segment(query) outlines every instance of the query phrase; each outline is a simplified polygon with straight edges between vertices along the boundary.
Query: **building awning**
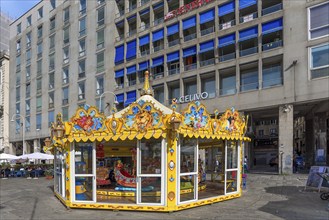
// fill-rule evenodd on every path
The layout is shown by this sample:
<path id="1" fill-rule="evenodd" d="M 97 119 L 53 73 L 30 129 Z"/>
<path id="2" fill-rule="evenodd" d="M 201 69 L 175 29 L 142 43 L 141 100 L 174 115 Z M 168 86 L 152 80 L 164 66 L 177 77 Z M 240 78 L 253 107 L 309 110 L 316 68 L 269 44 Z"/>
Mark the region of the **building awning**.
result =
<path id="1" fill-rule="evenodd" d="M 125 97 L 123 93 L 116 95 L 117 96 L 117 100 L 119 103 L 123 103 Z"/>
<path id="2" fill-rule="evenodd" d="M 149 13 L 150 12 L 149 8 L 146 9 L 140 12 L 140 16 L 142 16 Z"/>
<path id="3" fill-rule="evenodd" d="M 136 14 L 127 18 L 128 21 L 134 19 L 136 19 Z"/>
<path id="4" fill-rule="evenodd" d="M 191 17 L 187 19 L 183 20 L 183 30 L 187 29 L 191 27 L 196 26 L 196 16 L 192 16 L 194 17 Z"/>
<path id="5" fill-rule="evenodd" d="M 258 26 L 256 26 L 254 27 L 243 30 L 242 29 L 239 33 L 239 41 L 243 41 L 248 40 L 253 38 L 257 38 L 258 34 Z"/>
<path id="6" fill-rule="evenodd" d="M 128 60 L 129 59 L 135 58 L 136 56 L 136 38 L 135 40 L 128 42 L 127 45 L 126 59 Z"/>
<path id="7" fill-rule="evenodd" d="M 223 16 L 230 13 L 234 12 L 235 8 L 235 2 L 233 1 L 222 5 L 218 7 L 218 14 L 219 16 Z"/>
<path id="8" fill-rule="evenodd" d="M 179 51 L 175 51 L 177 52 L 174 52 L 167 54 L 167 62 L 171 62 L 174 61 L 179 60 Z"/>
<path id="9" fill-rule="evenodd" d="M 249 7 L 249 6 L 257 4 L 257 0 L 239 0 L 239 9 L 241 9 Z"/>
<path id="10" fill-rule="evenodd" d="M 149 34 L 146 35 L 139 38 L 139 46 L 143 46 L 144 45 L 149 44 L 149 39 L 150 41 Z"/>
<path id="11" fill-rule="evenodd" d="M 167 27 L 167 36 L 172 35 L 179 32 L 179 23 L 175 23 L 177 24 L 174 24 L 170 26 Z"/>
<path id="12" fill-rule="evenodd" d="M 119 70 L 115 71 L 115 78 L 119 78 L 124 76 L 124 69 Z"/>
<path id="13" fill-rule="evenodd" d="M 124 61 L 124 46 L 123 44 L 121 45 L 116 47 L 115 52 L 116 50 L 115 58 L 115 62 L 116 64 L 121 63 Z"/>
<path id="14" fill-rule="evenodd" d="M 160 40 L 164 38 L 164 29 L 163 29 L 156 31 L 152 33 L 152 42 L 154 42 Z"/>
<path id="15" fill-rule="evenodd" d="M 190 56 L 197 54 L 196 53 L 196 46 L 194 46 L 184 49 L 183 50 L 183 56 L 184 58 Z"/>
<path id="16" fill-rule="evenodd" d="M 130 104 L 135 101 L 136 101 L 136 92 L 135 90 L 133 91 L 127 92 L 126 94 L 127 98 L 124 105 L 126 106 Z"/>
<path id="17" fill-rule="evenodd" d="M 147 61 L 139 63 L 139 69 L 137 70 L 142 71 L 148 69 L 149 65 L 149 61 Z"/>
<path id="18" fill-rule="evenodd" d="M 159 8 L 164 6 L 164 2 L 161 2 L 161 3 L 153 5 L 153 10 L 159 9 Z"/>
<path id="19" fill-rule="evenodd" d="M 164 56 L 159 56 L 161 57 L 157 57 L 153 59 L 152 60 L 152 68 L 155 67 L 156 67 L 163 64 L 164 62 Z"/>
<path id="20" fill-rule="evenodd" d="M 262 24 L 262 33 L 263 35 L 275 32 L 279 30 L 282 30 L 283 28 L 283 22 L 281 17 L 280 19 L 279 19 L 272 21 Z"/>
<path id="21" fill-rule="evenodd" d="M 128 75 L 136 73 L 136 65 L 132 65 L 134 66 L 127 67 L 127 73 L 126 74 Z"/>
<path id="22" fill-rule="evenodd" d="M 216 10 L 212 9 L 207 11 L 206 12 L 200 13 L 200 24 L 203 24 L 209 21 L 214 20 L 215 16 L 215 11 Z"/>
<path id="23" fill-rule="evenodd" d="M 218 47 L 220 48 L 233 44 L 235 44 L 235 33 L 234 33 L 232 34 L 231 34 L 224 36 L 218 38 Z"/>
<path id="24" fill-rule="evenodd" d="M 214 40 L 211 40 L 206 42 L 200 43 L 200 48 L 199 53 L 203 53 L 214 49 Z"/>

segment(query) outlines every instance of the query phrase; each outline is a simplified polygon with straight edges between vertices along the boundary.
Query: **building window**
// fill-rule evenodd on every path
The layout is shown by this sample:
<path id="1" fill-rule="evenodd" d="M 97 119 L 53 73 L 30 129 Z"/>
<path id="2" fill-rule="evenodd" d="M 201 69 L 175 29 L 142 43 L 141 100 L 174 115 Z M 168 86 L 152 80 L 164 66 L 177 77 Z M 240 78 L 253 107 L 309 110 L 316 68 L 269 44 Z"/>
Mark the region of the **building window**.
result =
<path id="1" fill-rule="evenodd" d="M 86 0 L 80 0 L 80 4 L 79 7 L 80 11 L 79 14 L 82 15 L 86 13 Z"/>
<path id="2" fill-rule="evenodd" d="M 37 76 L 41 75 L 42 73 L 42 60 L 38 60 L 37 63 Z"/>
<path id="3" fill-rule="evenodd" d="M 37 37 L 39 41 L 42 37 L 43 33 L 43 27 L 44 26 L 40 25 L 37 30 Z"/>
<path id="4" fill-rule="evenodd" d="M 18 40 L 16 43 L 16 49 L 18 55 L 21 51 L 21 40 Z"/>
<path id="5" fill-rule="evenodd" d="M 79 37 L 84 36 L 86 33 L 86 17 L 85 17 L 79 20 Z"/>
<path id="6" fill-rule="evenodd" d="M 249 64 L 254 66 L 255 67 L 249 66 L 245 68 L 243 66 L 239 69 L 241 69 L 240 80 L 240 91 L 245 91 L 254 90 L 258 89 L 258 63 L 253 63 L 255 64 Z"/>
<path id="7" fill-rule="evenodd" d="M 41 19 L 43 16 L 43 7 L 42 7 L 38 9 L 38 19 Z"/>
<path id="8" fill-rule="evenodd" d="M 31 39 L 32 41 L 31 36 L 31 32 L 30 32 L 26 34 L 26 48 L 29 48 L 31 45 Z"/>
<path id="9" fill-rule="evenodd" d="M 32 19 L 31 15 L 27 17 L 27 27 L 31 26 L 31 23 Z"/>
<path id="10" fill-rule="evenodd" d="M 66 64 L 69 62 L 69 46 L 68 46 L 64 48 L 63 49 L 63 63 Z"/>
<path id="11" fill-rule="evenodd" d="M 78 71 L 78 79 L 84 78 L 85 76 L 85 60 L 81 60 L 80 62 L 79 60 Z"/>
<path id="12" fill-rule="evenodd" d="M 26 115 L 30 115 L 30 100 L 26 100 L 25 110 L 26 112 L 25 113 Z"/>
<path id="13" fill-rule="evenodd" d="M 97 31 L 97 49 L 101 49 L 104 48 L 104 29 Z"/>
<path id="14" fill-rule="evenodd" d="M 54 53 L 50 55 L 49 56 L 49 71 L 53 71 L 55 68 L 55 54 Z"/>
<path id="15" fill-rule="evenodd" d="M 63 31 L 63 41 L 64 45 L 69 43 L 70 40 L 69 35 L 69 27 L 66 27 Z"/>
<path id="16" fill-rule="evenodd" d="M 327 36 L 329 35 L 329 18 L 328 14 L 329 8 L 329 2 L 325 2 L 325 3 L 311 7 L 308 11 L 308 15 L 309 19 L 308 24 L 309 35 L 309 39 L 314 39 Z"/>
<path id="17" fill-rule="evenodd" d="M 26 98 L 30 98 L 31 91 L 30 93 L 31 89 L 31 83 L 27 83 L 26 86 L 26 92 L 25 96 Z"/>
<path id="18" fill-rule="evenodd" d="M 41 42 L 37 44 L 37 58 L 41 58 L 42 56 L 43 46 L 42 42 Z"/>
<path id="19" fill-rule="evenodd" d="M 153 86 L 154 96 L 155 99 L 161 103 L 164 104 L 164 85 L 162 84 L 160 85 Z"/>
<path id="20" fill-rule="evenodd" d="M 68 22 L 70 17 L 70 7 L 68 7 L 64 9 L 63 15 L 63 19 L 64 23 Z"/>
<path id="21" fill-rule="evenodd" d="M 52 123 L 54 123 L 54 111 L 49 111 L 48 114 L 48 127 L 51 127 Z"/>
<path id="22" fill-rule="evenodd" d="M 21 59 L 20 55 L 16 57 L 16 71 L 20 71 Z"/>
<path id="23" fill-rule="evenodd" d="M 19 114 L 20 112 L 20 103 L 16 103 L 16 114 Z"/>
<path id="24" fill-rule="evenodd" d="M 214 98 L 216 95 L 216 86 L 215 73 L 211 73 L 204 76 L 201 76 L 201 90 L 202 94 L 204 92 L 208 93 L 208 98 Z"/>
<path id="25" fill-rule="evenodd" d="M 62 109 L 63 121 L 68 121 L 69 117 L 68 110 L 69 112 L 69 107 L 63 107 Z"/>
<path id="26" fill-rule="evenodd" d="M 19 102 L 20 100 L 20 87 L 16 87 L 16 102 Z"/>
<path id="27" fill-rule="evenodd" d="M 30 81 L 31 77 L 31 70 L 30 66 L 27 66 L 26 69 L 26 81 Z"/>
<path id="28" fill-rule="evenodd" d="M 69 87 L 66 87 L 62 89 L 63 97 L 62 101 L 62 105 L 67 105 L 69 100 Z"/>
<path id="29" fill-rule="evenodd" d="M 64 67 L 62 71 L 62 75 L 63 79 L 62 77 L 62 83 L 65 84 L 69 83 L 69 67 Z"/>
<path id="30" fill-rule="evenodd" d="M 16 30 L 17 28 L 17 34 L 20 34 L 21 32 L 21 23 L 18 24 Z"/>
<path id="31" fill-rule="evenodd" d="M 30 65 L 31 63 L 31 49 L 30 49 L 26 51 L 26 65 Z"/>
<path id="32" fill-rule="evenodd" d="M 41 129 L 42 121 L 42 115 L 41 114 L 37 114 L 36 117 L 36 129 Z"/>
<path id="33" fill-rule="evenodd" d="M 37 94 L 41 94 L 42 90 L 42 78 L 38 78 L 36 81 L 37 87 Z"/>
<path id="34" fill-rule="evenodd" d="M 55 21 L 55 16 L 51 18 L 50 19 L 50 24 L 49 28 L 50 30 L 51 31 L 55 29 L 55 24 L 56 26 Z"/>
<path id="35" fill-rule="evenodd" d="M 19 86 L 21 81 L 21 74 L 22 73 L 18 72 L 16 74 L 16 86 Z"/>
<path id="36" fill-rule="evenodd" d="M 193 78 L 184 79 L 184 95 L 192 95 L 197 93 L 197 82 L 195 77 L 191 77 Z"/>
<path id="37" fill-rule="evenodd" d="M 50 109 L 54 108 L 54 92 L 49 92 L 48 97 L 48 108 Z"/>
<path id="38" fill-rule="evenodd" d="M 85 56 L 85 39 L 81 39 L 80 41 L 79 39 L 79 56 L 82 57 L 80 56 Z"/>
<path id="39" fill-rule="evenodd" d="M 36 96 L 36 111 L 39 112 L 42 110 L 42 96 L 38 96 L 37 98 Z"/>
<path id="40" fill-rule="evenodd" d="M 52 52 L 54 50 L 55 46 L 55 35 L 53 35 L 49 37 L 49 51 Z"/>
<path id="41" fill-rule="evenodd" d="M 85 98 L 85 82 L 83 81 L 84 82 L 79 82 L 78 85 L 78 100 L 84 100 Z"/>
<path id="42" fill-rule="evenodd" d="M 30 117 L 26 117 L 25 120 L 26 118 L 25 123 L 26 121 L 25 127 L 25 131 L 28 132 L 30 131 L 30 127 L 31 125 L 30 121 Z"/>
<path id="43" fill-rule="evenodd" d="M 104 7 L 97 10 L 97 22 L 98 26 L 100 26 L 104 25 L 105 17 L 105 9 Z"/>
<path id="44" fill-rule="evenodd" d="M 104 71 L 104 52 L 100 52 L 102 53 L 98 53 L 97 56 L 97 71 L 98 73 Z"/>
<path id="45" fill-rule="evenodd" d="M 96 95 L 101 95 L 104 91 L 104 76 L 98 76 L 96 79 Z"/>
<path id="46" fill-rule="evenodd" d="M 49 89 L 54 89 L 55 81 L 55 76 L 54 72 L 50 73 L 49 74 Z"/>
<path id="47" fill-rule="evenodd" d="M 51 11 L 52 10 L 56 8 L 56 0 L 50 0 L 51 7 Z"/>
<path id="48" fill-rule="evenodd" d="M 277 129 L 275 128 L 271 128 L 269 129 L 270 133 L 271 136 L 276 136 L 277 134 Z"/>
<path id="49" fill-rule="evenodd" d="M 168 104 L 170 104 L 173 99 L 175 98 L 179 99 L 180 95 L 180 88 L 179 81 L 174 81 L 176 82 L 173 82 L 169 84 L 168 85 L 168 102 L 169 100 Z"/>
<path id="50" fill-rule="evenodd" d="M 259 130 L 258 133 L 259 137 L 263 137 L 264 135 L 264 130 Z"/>
<path id="51" fill-rule="evenodd" d="M 236 75 L 230 74 L 228 75 L 221 75 L 220 78 L 220 95 L 228 95 L 235 94 L 236 92 Z"/>
<path id="52" fill-rule="evenodd" d="M 326 45 L 317 46 L 310 48 L 310 67 L 311 79 L 313 79 L 323 77 L 328 77 L 329 75 L 329 44 L 324 44 Z"/>
<path id="53" fill-rule="evenodd" d="M 263 63 L 263 68 L 262 72 L 263 76 L 263 82 L 262 87 L 265 88 L 281 85 L 283 84 L 282 70 L 282 66 L 281 62 L 279 63 L 266 63 L 266 60 L 264 60 Z M 282 59 L 281 57 L 280 59 Z"/>

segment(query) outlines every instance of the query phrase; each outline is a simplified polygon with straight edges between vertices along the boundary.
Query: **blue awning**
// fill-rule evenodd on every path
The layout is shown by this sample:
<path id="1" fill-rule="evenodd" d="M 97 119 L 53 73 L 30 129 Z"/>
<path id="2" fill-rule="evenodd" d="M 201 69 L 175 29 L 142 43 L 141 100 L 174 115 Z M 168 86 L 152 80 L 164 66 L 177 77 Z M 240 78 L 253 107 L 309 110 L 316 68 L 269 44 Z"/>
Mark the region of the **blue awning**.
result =
<path id="1" fill-rule="evenodd" d="M 167 27 L 167 36 L 172 35 L 179 32 L 179 23 L 175 23 L 177 24 L 174 24 L 170 26 Z"/>
<path id="2" fill-rule="evenodd" d="M 140 12 L 140 16 L 142 16 L 150 12 L 150 9 L 148 8 Z"/>
<path id="3" fill-rule="evenodd" d="M 191 17 L 187 19 L 183 20 L 183 30 L 187 29 L 191 27 L 196 26 L 196 16 L 192 16 L 194 17 Z"/>
<path id="4" fill-rule="evenodd" d="M 179 51 L 175 51 L 177 52 L 174 52 L 167 54 L 167 62 L 171 62 L 174 61 L 179 60 Z"/>
<path id="5" fill-rule="evenodd" d="M 149 34 L 146 35 L 139 38 L 139 46 L 143 46 L 144 45 L 149 44 Z"/>
<path id="6" fill-rule="evenodd" d="M 235 8 L 235 2 L 233 1 L 228 3 L 227 3 L 220 6 L 219 5 L 218 11 L 218 15 L 221 16 L 234 12 Z"/>
<path id="7" fill-rule="evenodd" d="M 194 46 L 184 49 L 183 50 L 183 56 L 184 58 L 190 56 L 197 54 L 196 53 L 196 46 Z"/>
<path id="8" fill-rule="evenodd" d="M 257 38 L 258 34 L 258 26 L 256 26 L 254 27 L 243 30 L 242 29 L 239 33 L 239 41 L 243 41 L 254 38 Z"/>
<path id="9" fill-rule="evenodd" d="M 126 60 L 127 60 L 131 59 L 136 58 L 136 40 L 137 39 L 133 40 L 127 43 L 127 49 Z"/>
<path id="10" fill-rule="evenodd" d="M 156 31 L 152 33 L 152 40 L 153 42 L 164 38 L 164 30 L 162 29 L 157 31 Z"/>
<path id="11" fill-rule="evenodd" d="M 136 18 L 136 14 L 127 18 L 128 21 Z"/>
<path id="12" fill-rule="evenodd" d="M 218 46 L 219 48 L 227 46 L 233 44 L 235 44 L 235 33 L 231 34 L 224 36 L 218 38 Z"/>
<path id="13" fill-rule="evenodd" d="M 126 93 L 127 98 L 125 102 L 125 106 L 131 104 L 129 103 L 134 103 L 132 102 L 136 101 L 136 91 L 131 91 Z"/>
<path id="14" fill-rule="evenodd" d="M 124 76 L 124 69 L 119 70 L 115 71 L 115 78 L 119 78 Z"/>
<path id="15" fill-rule="evenodd" d="M 203 24 L 209 21 L 214 20 L 215 16 L 215 11 L 216 10 L 212 9 L 207 11 L 206 12 L 200 13 L 200 24 Z"/>
<path id="16" fill-rule="evenodd" d="M 132 65 L 134 66 L 127 67 L 127 73 L 126 74 L 128 75 L 136 73 L 136 65 Z"/>
<path id="17" fill-rule="evenodd" d="M 163 6 L 164 4 L 164 2 L 161 2 L 161 3 L 154 5 L 153 6 L 153 10 L 155 10 Z"/>
<path id="18" fill-rule="evenodd" d="M 164 62 L 164 56 L 159 56 L 161 57 L 157 57 L 153 59 L 152 60 L 152 68 L 163 64 Z"/>
<path id="19" fill-rule="evenodd" d="M 121 45 L 116 47 L 115 62 L 115 64 L 122 63 L 124 60 L 124 46 L 123 44 Z"/>
<path id="20" fill-rule="evenodd" d="M 271 33 L 276 31 L 284 29 L 283 28 L 283 22 L 281 17 L 280 19 L 279 19 L 272 21 L 262 24 L 262 33 L 263 35 Z"/>
<path id="21" fill-rule="evenodd" d="M 199 53 L 203 53 L 214 49 L 214 40 L 211 40 L 206 42 L 200 43 L 200 48 Z"/>
<path id="22" fill-rule="evenodd" d="M 116 98 L 119 103 L 123 103 L 124 101 L 124 93 L 120 94 L 118 94 L 117 93 Z"/>
<path id="23" fill-rule="evenodd" d="M 257 4 L 257 0 L 239 0 L 239 9 L 242 9 L 248 7 L 252 5 Z"/>
<path id="24" fill-rule="evenodd" d="M 147 61 L 139 63 L 139 71 L 142 71 L 148 69 L 149 65 L 149 61 Z"/>

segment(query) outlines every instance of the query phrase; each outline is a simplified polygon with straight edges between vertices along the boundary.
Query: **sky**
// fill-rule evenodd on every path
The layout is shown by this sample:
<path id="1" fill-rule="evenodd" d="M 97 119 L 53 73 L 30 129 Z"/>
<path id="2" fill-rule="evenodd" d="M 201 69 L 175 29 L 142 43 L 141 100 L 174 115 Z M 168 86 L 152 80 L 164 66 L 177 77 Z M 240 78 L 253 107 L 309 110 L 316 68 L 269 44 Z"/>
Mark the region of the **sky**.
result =
<path id="1" fill-rule="evenodd" d="M 0 0 L 0 11 L 14 19 L 16 19 L 18 18 L 30 9 L 40 1 L 41 0 Z"/>

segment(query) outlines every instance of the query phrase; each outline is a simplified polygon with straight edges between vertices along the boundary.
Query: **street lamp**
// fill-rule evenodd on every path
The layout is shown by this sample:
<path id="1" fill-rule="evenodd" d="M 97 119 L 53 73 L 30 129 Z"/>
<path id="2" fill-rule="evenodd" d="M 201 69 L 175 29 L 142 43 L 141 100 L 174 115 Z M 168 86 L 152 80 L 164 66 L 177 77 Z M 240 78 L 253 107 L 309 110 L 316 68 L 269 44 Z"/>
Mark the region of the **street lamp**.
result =
<path id="1" fill-rule="evenodd" d="M 117 97 L 116 94 L 110 91 L 106 91 L 102 93 L 99 98 L 99 110 L 101 113 L 101 104 L 103 95 L 107 93 L 113 94 L 114 98 L 114 104 L 116 105 L 120 103 L 117 101 Z"/>
<path id="2" fill-rule="evenodd" d="M 23 116 L 20 114 L 13 114 L 11 120 L 11 122 L 14 122 L 14 117 L 15 117 L 19 116 L 22 120 L 23 132 L 22 134 L 24 136 L 21 138 L 23 138 L 22 142 L 23 140 L 23 156 L 26 152 L 26 148 L 25 139 L 25 130 L 26 120 L 25 116 Z"/>

